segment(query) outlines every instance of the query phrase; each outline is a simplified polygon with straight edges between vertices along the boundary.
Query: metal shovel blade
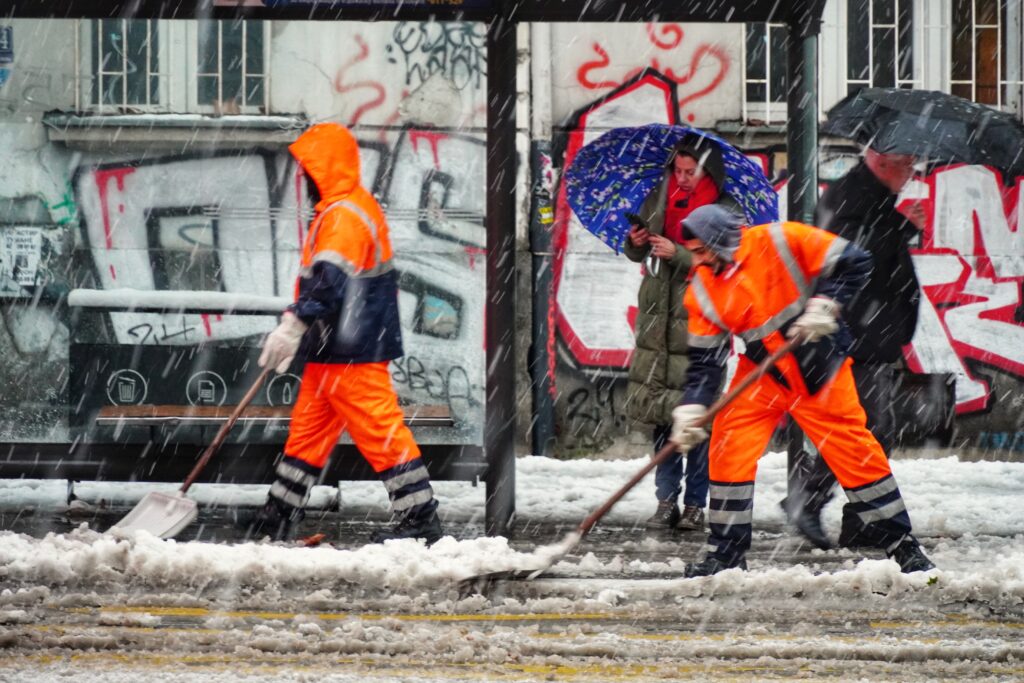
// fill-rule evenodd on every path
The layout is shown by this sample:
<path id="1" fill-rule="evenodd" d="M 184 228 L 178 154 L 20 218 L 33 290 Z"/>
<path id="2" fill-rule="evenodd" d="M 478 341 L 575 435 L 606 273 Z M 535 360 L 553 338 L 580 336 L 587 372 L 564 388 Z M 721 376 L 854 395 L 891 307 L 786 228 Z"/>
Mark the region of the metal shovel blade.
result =
<path id="1" fill-rule="evenodd" d="M 125 532 L 144 530 L 161 538 L 172 538 L 198 517 L 198 506 L 196 502 L 185 497 L 180 490 L 174 494 L 155 492 L 147 493 L 133 509 L 113 527 Z"/>

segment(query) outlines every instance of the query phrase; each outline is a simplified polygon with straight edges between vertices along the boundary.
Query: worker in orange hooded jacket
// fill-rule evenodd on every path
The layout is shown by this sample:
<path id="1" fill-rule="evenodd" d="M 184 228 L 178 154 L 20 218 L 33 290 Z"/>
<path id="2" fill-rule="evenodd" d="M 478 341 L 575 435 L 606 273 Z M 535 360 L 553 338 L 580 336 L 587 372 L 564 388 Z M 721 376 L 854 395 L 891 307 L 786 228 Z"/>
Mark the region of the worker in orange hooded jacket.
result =
<path id="1" fill-rule="evenodd" d="M 869 254 L 847 240 L 815 227 L 793 222 L 766 224 L 742 230 L 742 218 L 715 204 L 698 208 L 682 220 L 683 247 L 692 253 L 695 269 L 683 300 L 688 312 L 689 364 L 680 405 L 674 409 L 672 440 L 682 452 L 709 438 L 707 431 L 694 424 L 705 415 L 723 376 L 731 335 L 739 336 L 746 343 L 733 380 L 734 384 L 756 369 L 756 364 L 785 343 L 786 337 L 798 337 L 803 342 L 723 408 L 714 419 L 709 454 L 710 501 L 708 546 L 705 558 L 685 568 L 686 577 L 706 576 L 730 568 L 746 569 L 745 554 L 751 543 L 754 483 L 757 463 L 782 415 L 789 414 L 810 437 L 846 492 L 852 512 L 858 516 L 866 539 L 897 561 L 904 573 L 933 569 L 912 533 L 910 518 L 881 446 L 866 426 L 866 415 L 858 399 L 847 352 L 852 338 L 837 314 L 865 282 L 872 266 Z"/>
<path id="2" fill-rule="evenodd" d="M 359 451 L 382 480 L 389 495 L 392 512 L 399 520 L 395 528 L 374 534 L 373 541 L 419 537 L 431 544 L 443 535 L 430 480 L 417 445 L 405 422 L 389 375 L 388 362 L 403 354 L 399 321 L 397 274 L 393 267 L 389 229 L 381 206 L 361 184 L 358 143 L 347 128 L 333 123 L 321 123 L 304 132 L 289 148 L 309 181 L 316 212 L 303 245 L 294 303 L 284 312 L 279 326 L 266 337 L 258 365 L 286 372 L 296 355 L 305 362 L 301 385 L 292 413 L 289 433 L 266 504 L 251 526 L 251 533 L 270 533 L 276 540 L 291 536 L 311 492 L 342 432 L 347 429 Z"/>

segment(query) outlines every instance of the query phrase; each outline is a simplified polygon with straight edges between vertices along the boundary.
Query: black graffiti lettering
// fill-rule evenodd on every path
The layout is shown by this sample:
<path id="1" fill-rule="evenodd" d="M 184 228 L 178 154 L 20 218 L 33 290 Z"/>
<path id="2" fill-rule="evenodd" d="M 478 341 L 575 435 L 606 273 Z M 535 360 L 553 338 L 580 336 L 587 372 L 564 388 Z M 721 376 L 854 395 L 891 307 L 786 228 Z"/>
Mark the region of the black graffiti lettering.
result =
<path id="1" fill-rule="evenodd" d="M 141 337 L 139 343 L 144 345 L 153 334 L 153 326 L 147 323 L 143 323 L 132 327 L 127 330 L 127 332 L 130 336 L 137 337 Z M 144 331 L 140 334 L 139 330 Z"/>
<path id="2" fill-rule="evenodd" d="M 625 429 L 627 425 L 627 417 L 616 408 L 616 385 L 614 381 L 603 381 L 595 384 L 576 388 L 568 395 L 565 419 L 568 433 L 576 440 L 576 447 L 586 450 L 601 450 L 610 446 L 616 432 Z"/>
<path id="3" fill-rule="evenodd" d="M 409 387 L 414 390 L 428 388 L 429 385 L 425 375 L 425 370 L 421 361 L 417 358 L 413 356 L 408 356 L 407 366 L 409 377 Z"/>
<path id="4" fill-rule="evenodd" d="M 392 36 L 396 48 L 403 56 L 406 70 L 405 79 L 406 84 L 414 87 L 419 85 L 432 75 L 439 72 L 448 77 L 459 90 L 481 87 L 486 70 L 486 35 L 481 26 L 472 22 L 455 22 L 449 23 L 425 22 L 414 24 L 401 21 L 394 30 Z"/>
<path id="5" fill-rule="evenodd" d="M 455 414 L 456 403 L 464 409 L 473 403 L 473 387 L 467 371 L 459 365 L 450 365 L 447 369 L 427 368 L 421 360 L 414 356 L 406 356 L 393 362 L 392 380 L 397 384 L 405 386 L 412 390 L 424 391 L 430 398 L 440 400 Z"/>
<path id="6" fill-rule="evenodd" d="M 163 332 L 159 340 L 161 342 L 180 337 L 187 340 L 190 333 L 195 331 L 195 326 L 188 326 L 184 317 L 181 320 L 181 330 L 169 332 L 165 324 L 161 325 Z"/>
<path id="7" fill-rule="evenodd" d="M 449 368 L 446 379 L 446 385 L 447 399 L 450 407 L 453 401 L 462 401 L 467 407 L 472 401 L 472 386 L 468 374 L 464 368 L 460 366 L 453 366 Z"/>

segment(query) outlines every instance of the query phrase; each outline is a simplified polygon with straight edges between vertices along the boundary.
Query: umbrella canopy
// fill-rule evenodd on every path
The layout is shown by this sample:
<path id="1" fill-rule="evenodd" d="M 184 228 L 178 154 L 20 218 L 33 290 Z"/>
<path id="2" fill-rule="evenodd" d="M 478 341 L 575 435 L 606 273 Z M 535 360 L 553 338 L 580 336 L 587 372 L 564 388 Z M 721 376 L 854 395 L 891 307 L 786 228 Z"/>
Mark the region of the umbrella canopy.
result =
<path id="1" fill-rule="evenodd" d="M 564 177 L 567 201 L 583 226 L 619 253 L 630 228 L 625 213 L 635 213 L 646 197 L 664 178 L 674 148 L 682 142 L 699 152 L 706 149 L 707 155 L 702 154 L 706 170 L 722 191 L 733 197 L 743 209 L 747 223 L 753 225 L 778 220 L 778 197 L 759 166 L 722 139 L 699 129 L 676 125 L 653 124 L 640 127 L 627 127 L 612 129 L 582 148 L 572 161 Z"/>
<path id="2" fill-rule="evenodd" d="M 883 153 L 906 154 L 941 163 L 959 163 L 991 165 L 1012 176 L 1024 174 L 1024 125 L 1014 116 L 968 100 L 941 92 L 890 88 L 864 88 L 844 98 L 829 111 L 821 132 L 851 139 Z"/>

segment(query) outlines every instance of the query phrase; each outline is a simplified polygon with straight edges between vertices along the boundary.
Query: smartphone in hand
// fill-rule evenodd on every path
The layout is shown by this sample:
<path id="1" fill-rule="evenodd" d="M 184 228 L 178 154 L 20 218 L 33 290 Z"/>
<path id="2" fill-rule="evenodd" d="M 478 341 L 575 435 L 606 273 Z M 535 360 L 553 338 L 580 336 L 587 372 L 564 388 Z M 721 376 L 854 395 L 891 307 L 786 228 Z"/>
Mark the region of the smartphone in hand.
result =
<path id="1" fill-rule="evenodd" d="M 626 213 L 625 217 L 630 223 L 638 226 L 642 229 L 647 229 L 649 224 L 637 214 L 633 213 Z"/>

